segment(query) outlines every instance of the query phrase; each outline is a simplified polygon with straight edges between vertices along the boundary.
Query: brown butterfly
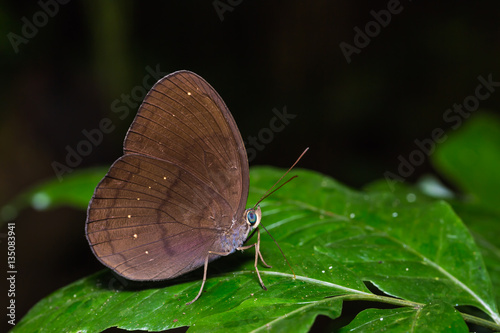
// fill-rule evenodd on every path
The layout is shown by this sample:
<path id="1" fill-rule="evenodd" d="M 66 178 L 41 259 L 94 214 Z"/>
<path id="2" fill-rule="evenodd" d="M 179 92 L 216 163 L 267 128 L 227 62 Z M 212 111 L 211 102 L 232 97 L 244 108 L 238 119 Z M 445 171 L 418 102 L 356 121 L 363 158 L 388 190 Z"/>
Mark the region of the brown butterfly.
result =
<path id="1" fill-rule="evenodd" d="M 154 281 L 174 278 L 204 265 L 204 277 L 199 293 L 189 304 L 197 300 L 201 294 L 206 279 L 208 262 L 239 250 L 255 247 L 255 267 L 262 288 L 266 289 L 257 267 L 259 256 L 266 267 L 272 267 L 265 263 L 260 252 L 260 233 L 258 228 L 261 217 L 261 211 L 258 205 L 245 210 L 249 188 L 249 168 L 245 146 L 232 115 L 219 95 L 203 78 L 189 71 L 179 71 L 166 76 L 156 83 L 145 98 L 127 134 L 124 144 L 124 155 L 114 162 L 106 176 L 99 183 L 89 204 L 86 225 L 86 235 L 93 252 L 102 263 L 126 279 Z M 255 227 L 257 231 L 257 242 L 247 246 L 243 245 L 249 234 Z"/>

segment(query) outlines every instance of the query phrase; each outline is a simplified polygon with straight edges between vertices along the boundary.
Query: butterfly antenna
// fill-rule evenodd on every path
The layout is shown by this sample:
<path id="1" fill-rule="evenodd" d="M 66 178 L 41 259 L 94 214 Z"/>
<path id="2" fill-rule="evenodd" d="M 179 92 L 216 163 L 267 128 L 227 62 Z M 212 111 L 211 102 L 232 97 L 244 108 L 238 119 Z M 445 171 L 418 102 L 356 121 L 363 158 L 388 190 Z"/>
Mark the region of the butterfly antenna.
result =
<path id="1" fill-rule="evenodd" d="M 293 274 L 293 279 L 297 278 L 296 277 L 295 273 L 290 263 L 286 257 L 284 253 L 278 243 L 265 227 L 261 222 L 260 225 L 260 226 L 264 227 L 263 228 L 272 239 L 275 243 L 280 251 L 285 260 L 287 264 L 291 270 Z"/>
<path id="2" fill-rule="evenodd" d="M 258 205 L 259 203 L 279 189 L 287 183 L 293 179 L 297 177 L 296 175 L 287 180 L 286 182 L 282 184 L 277 188 L 273 190 L 273 189 L 277 184 L 281 182 L 281 181 L 294 167 L 300 160 L 308 150 L 309 148 L 308 146 L 293 164 L 278 180 L 275 184 L 268 189 L 268 190 L 259 200 L 254 206 L 254 210 Z"/>

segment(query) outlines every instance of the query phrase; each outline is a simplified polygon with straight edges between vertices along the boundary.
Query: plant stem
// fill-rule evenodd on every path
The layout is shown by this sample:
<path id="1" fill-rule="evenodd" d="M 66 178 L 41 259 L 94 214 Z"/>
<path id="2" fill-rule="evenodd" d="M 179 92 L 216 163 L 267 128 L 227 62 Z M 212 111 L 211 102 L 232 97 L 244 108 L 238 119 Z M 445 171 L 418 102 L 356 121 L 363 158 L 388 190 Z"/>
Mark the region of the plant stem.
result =
<path id="1" fill-rule="evenodd" d="M 488 320 L 470 315 L 469 314 L 461 313 L 462 316 L 466 322 L 475 324 L 489 329 L 495 332 L 496 332 L 500 331 L 500 325 Z"/>
<path id="2" fill-rule="evenodd" d="M 347 295 L 335 297 L 336 298 L 342 298 L 347 301 L 369 301 L 378 302 L 400 306 L 405 307 L 421 308 L 426 304 L 415 302 L 409 301 L 401 299 L 384 296 L 363 294 L 358 294 L 352 295 Z M 491 330 L 495 332 L 500 331 L 500 325 L 488 320 L 483 319 L 475 316 L 460 312 L 460 313 L 464 320 L 468 323 L 475 324 L 486 328 Z"/>

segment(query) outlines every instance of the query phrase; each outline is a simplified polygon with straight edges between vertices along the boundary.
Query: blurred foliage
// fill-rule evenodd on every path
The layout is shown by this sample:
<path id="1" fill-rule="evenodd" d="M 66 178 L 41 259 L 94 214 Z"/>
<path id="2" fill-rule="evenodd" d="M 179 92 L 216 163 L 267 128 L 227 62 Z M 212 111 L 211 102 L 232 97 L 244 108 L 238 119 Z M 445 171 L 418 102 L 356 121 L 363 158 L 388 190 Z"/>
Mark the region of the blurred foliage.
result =
<path id="1" fill-rule="evenodd" d="M 56 178 L 46 181 L 34 186 L 16 197 L 12 201 L 0 208 L 0 222 L 9 221 L 15 219 L 22 210 L 29 207 L 41 211 L 55 208 L 63 206 L 68 206 L 80 209 L 86 209 L 95 187 L 107 172 L 108 168 L 92 168 L 78 170 L 66 176 L 61 180 Z"/>
<path id="2" fill-rule="evenodd" d="M 495 211 L 500 215 L 500 141 L 500 121 L 498 117 L 483 113 L 478 115 L 463 125 L 459 133 L 451 133 L 445 144 L 439 147 L 433 159 L 436 169 L 442 173 L 447 179 L 458 186 L 466 196 L 465 200 L 472 205 L 478 205 L 485 209 Z"/>

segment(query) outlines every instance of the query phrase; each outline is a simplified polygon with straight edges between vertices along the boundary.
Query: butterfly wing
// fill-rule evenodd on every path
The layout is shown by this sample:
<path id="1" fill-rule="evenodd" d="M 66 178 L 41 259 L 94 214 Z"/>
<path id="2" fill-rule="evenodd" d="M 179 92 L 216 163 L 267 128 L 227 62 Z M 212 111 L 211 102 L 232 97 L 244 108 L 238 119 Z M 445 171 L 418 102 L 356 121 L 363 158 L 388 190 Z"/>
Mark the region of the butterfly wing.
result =
<path id="1" fill-rule="evenodd" d="M 134 280 L 156 280 L 172 278 L 202 266 L 208 251 L 226 252 L 227 248 L 226 236 L 233 226 L 240 221 L 246 204 L 248 192 L 248 163 L 243 142 L 232 116 L 217 92 L 205 81 L 194 73 L 182 71 L 167 76 L 158 82 L 147 95 L 125 139 L 124 148 L 125 154 L 115 162 L 97 188 L 89 206 L 86 227 L 87 237 L 95 255 L 106 265 L 124 277 Z"/>

